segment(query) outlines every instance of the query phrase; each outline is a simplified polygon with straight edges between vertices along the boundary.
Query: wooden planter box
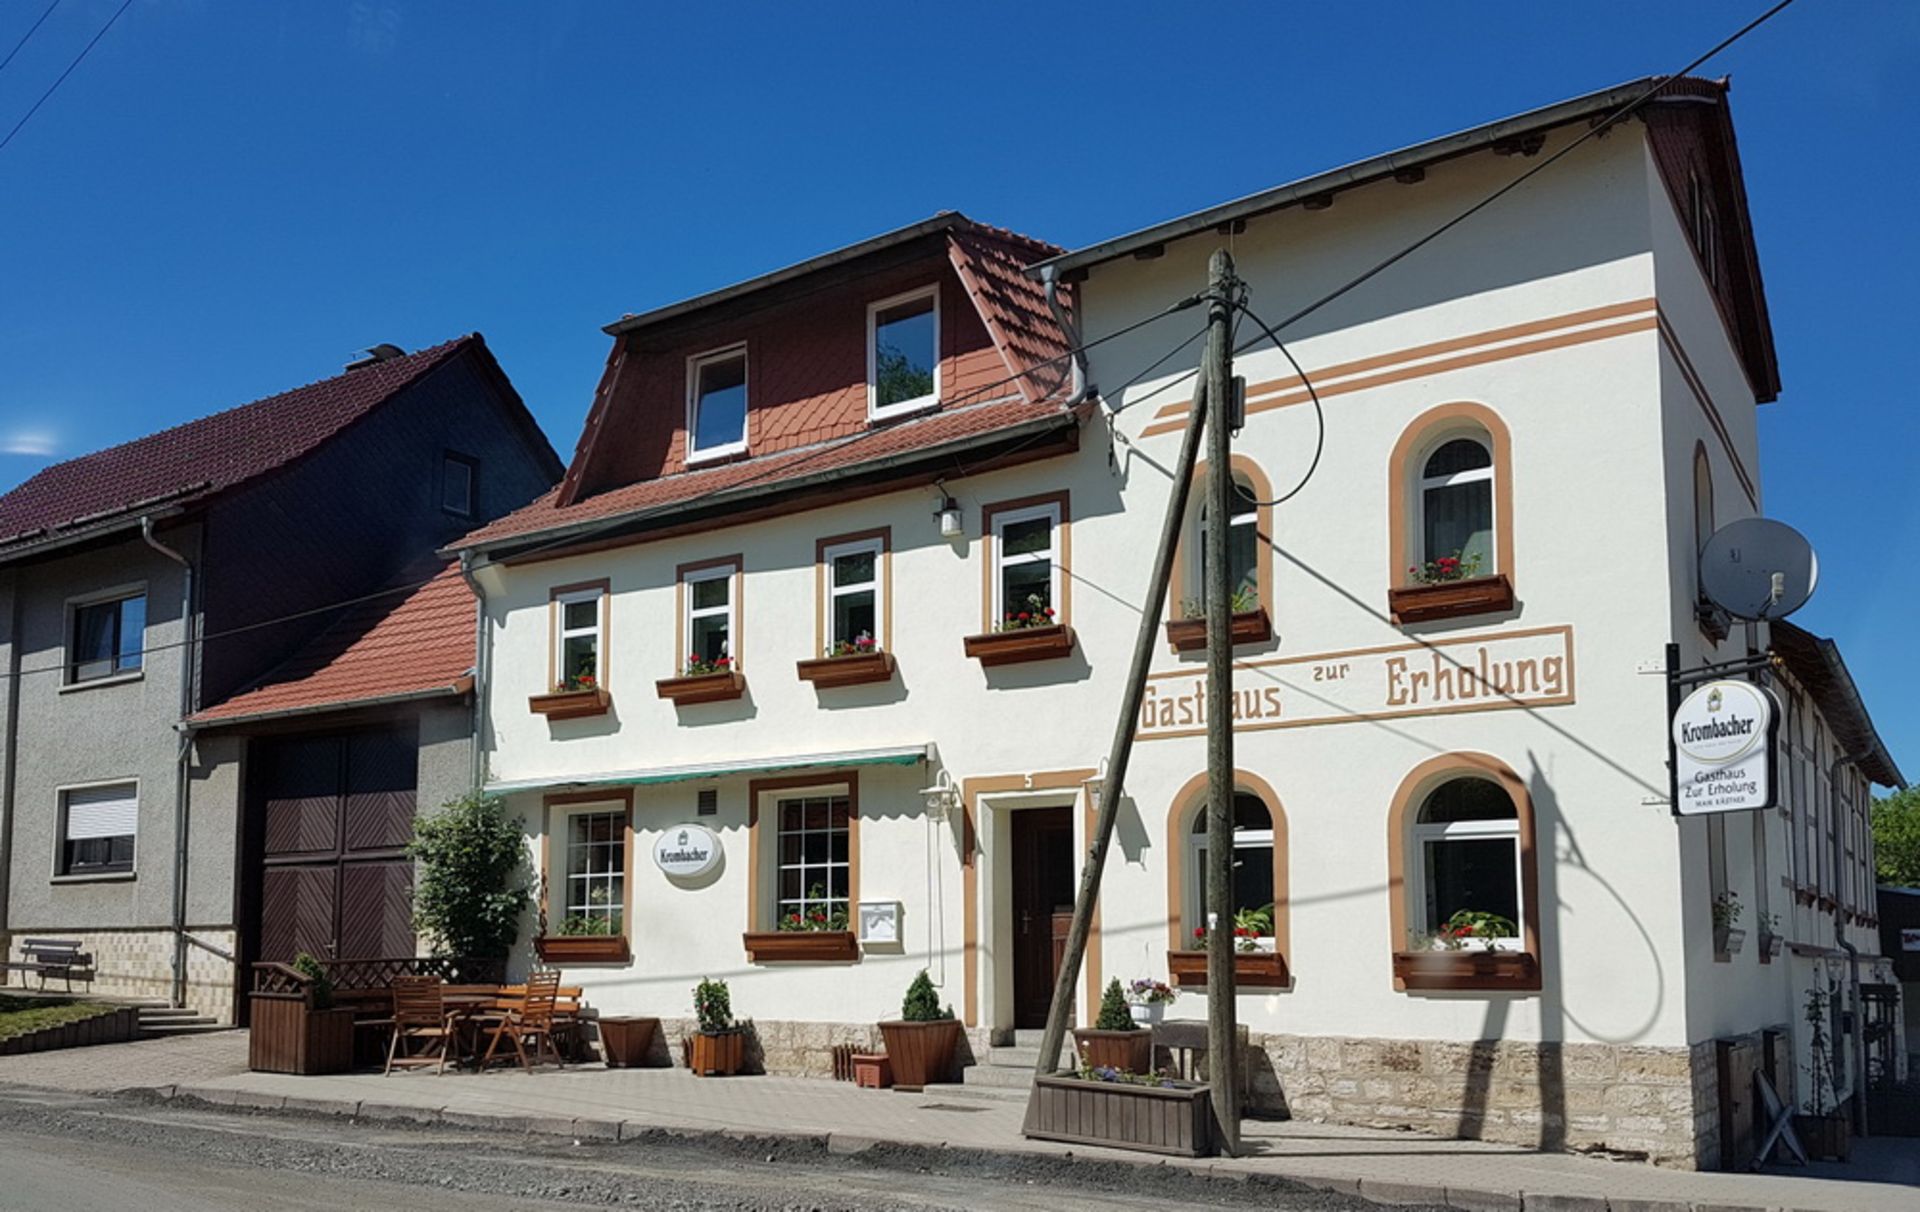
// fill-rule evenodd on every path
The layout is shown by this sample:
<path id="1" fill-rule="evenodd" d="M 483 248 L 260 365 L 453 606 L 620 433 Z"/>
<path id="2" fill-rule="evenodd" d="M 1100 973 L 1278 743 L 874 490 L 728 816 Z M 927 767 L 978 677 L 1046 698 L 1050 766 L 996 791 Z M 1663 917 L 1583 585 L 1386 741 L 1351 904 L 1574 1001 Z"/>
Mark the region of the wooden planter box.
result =
<path id="1" fill-rule="evenodd" d="M 853 1073 L 856 1086 L 862 1088 L 885 1089 L 892 1086 L 893 1078 L 890 1060 L 885 1054 L 855 1054 L 852 1058 Z"/>
<path id="2" fill-rule="evenodd" d="M 1537 991 L 1541 988 L 1538 964 L 1533 956 L 1526 952 L 1506 950 L 1463 950 L 1454 951 L 1396 951 L 1392 960 L 1393 975 L 1401 988 L 1440 991 L 1454 990 Z"/>
<path id="3" fill-rule="evenodd" d="M 1234 967 L 1236 987 L 1285 988 L 1289 985 L 1290 975 L 1284 956 L 1276 951 L 1235 952 Z M 1172 985 L 1185 988 L 1203 988 L 1207 982 L 1207 952 L 1203 950 L 1168 951 L 1168 965 Z"/>
<path id="4" fill-rule="evenodd" d="M 354 1060 L 355 1010 L 351 1007 L 311 1009 L 302 997 L 295 995 L 257 993 L 250 995 L 249 1067 L 252 1071 L 306 1075 L 334 1074 L 349 1071 Z"/>
<path id="5" fill-rule="evenodd" d="M 850 931 L 778 931 L 774 932 L 750 932 L 743 934 L 743 942 L 750 962 L 853 962 L 860 959 L 856 935 Z"/>
<path id="6" fill-rule="evenodd" d="M 746 1032 L 744 1028 L 735 1028 L 728 1031 L 719 1033 L 696 1032 L 692 1037 L 691 1056 L 689 1068 L 694 1076 L 729 1076 L 738 1074 L 744 1066 L 746 1051 Z"/>
<path id="7" fill-rule="evenodd" d="M 1515 599 L 1511 583 L 1503 573 L 1491 576 L 1389 589 L 1389 609 L 1397 623 L 1415 623 L 1454 617 L 1503 612 L 1513 609 Z"/>
<path id="8" fill-rule="evenodd" d="M 1795 1131 L 1812 1161 L 1828 1159 L 1845 1162 L 1850 1154 L 1851 1122 L 1846 1116 L 1838 1114 L 1820 1115 L 1795 1114 L 1794 1119 Z"/>
<path id="9" fill-rule="evenodd" d="M 561 720 L 590 717 L 605 714 L 610 708 L 610 696 L 604 688 L 559 691 L 530 696 L 529 710 L 553 720 Z"/>
<path id="10" fill-rule="evenodd" d="M 979 661 L 983 667 L 989 667 L 1061 658 L 1070 654 L 1074 645 L 1074 634 L 1071 628 L 1061 624 L 1044 627 L 1034 627 L 969 636 L 964 641 L 966 655 Z"/>
<path id="11" fill-rule="evenodd" d="M 1036 1076 L 1023 1133 L 1028 1138 L 1121 1148 L 1186 1157 L 1210 1156 L 1215 1152 L 1211 1132 L 1213 1118 L 1208 1087 L 1191 1083 L 1175 1083 L 1172 1088 L 1117 1082 L 1101 1082 L 1060 1075 Z"/>
<path id="12" fill-rule="evenodd" d="M 885 651 L 863 654 L 818 658 L 796 662 L 796 671 L 801 680 L 813 683 L 817 690 L 889 682 L 895 673 L 894 655 Z"/>
<path id="13" fill-rule="evenodd" d="M 925 1022 L 898 1020 L 879 1023 L 897 1089 L 918 1092 L 930 1083 L 951 1080 L 962 1025 L 957 1018 Z"/>
<path id="14" fill-rule="evenodd" d="M 645 1067 L 660 1020 L 652 1017 L 603 1017 L 597 1021 L 604 1063 L 611 1068 Z"/>
<path id="15" fill-rule="evenodd" d="M 1231 617 L 1231 641 L 1233 645 L 1264 643 L 1273 637 L 1271 622 L 1265 607 L 1260 607 L 1252 611 L 1234 613 Z M 1207 620 L 1202 617 L 1170 620 L 1165 624 L 1168 642 L 1178 651 L 1193 651 L 1207 647 Z"/>
<path id="16" fill-rule="evenodd" d="M 1075 1029 L 1073 1034 L 1082 1067 L 1091 1068 L 1112 1068 L 1135 1074 L 1144 1074 L 1152 1072 L 1153 1046 L 1151 1029 L 1129 1030 Z"/>
<path id="17" fill-rule="evenodd" d="M 632 959 L 629 941 L 624 935 L 551 935 L 535 938 L 534 944 L 537 955 L 544 961 L 557 965 L 627 963 Z"/>
<path id="18" fill-rule="evenodd" d="M 723 672 L 676 677 L 657 680 L 656 686 L 659 697 L 674 702 L 677 707 L 739 699 L 745 691 L 745 678 L 737 671 L 730 670 Z"/>

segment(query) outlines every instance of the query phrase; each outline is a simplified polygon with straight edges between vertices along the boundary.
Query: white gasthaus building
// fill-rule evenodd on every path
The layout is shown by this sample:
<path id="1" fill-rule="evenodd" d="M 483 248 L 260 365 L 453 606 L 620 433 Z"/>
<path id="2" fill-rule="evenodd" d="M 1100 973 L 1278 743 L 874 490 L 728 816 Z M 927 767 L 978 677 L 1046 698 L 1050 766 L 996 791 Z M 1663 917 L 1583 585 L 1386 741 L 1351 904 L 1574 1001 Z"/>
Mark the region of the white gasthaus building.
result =
<path id="1" fill-rule="evenodd" d="M 1694 555 L 1713 526 L 1763 511 L 1755 413 L 1779 385 L 1724 85 L 1686 80 L 1487 211 L 1285 333 L 1324 406 L 1324 451 L 1303 489 L 1320 423 L 1298 376 L 1268 343 L 1243 354 L 1248 417 L 1235 443 L 1237 874 L 1236 908 L 1261 933 L 1238 967 L 1254 1108 L 1712 1165 L 1751 1146 L 1751 1070 L 1807 1102 L 1803 1005 L 1812 988 L 1847 990 L 1843 941 L 1876 966 L 1866 785 L 1900 781 L 1833 649 L 1800 631 L 1776 686 L 1789 704 L 1778 809 L 1677 821 L 1668 805 L 1664 648 L 1677 641 L 1685 666 L 1747 655 L 1745 630 L 1700 608 Z M 1204 288 L 1206 256 L 1229 241 L 1255 311 L 1271 323 L 1455 214 L 1638 93 L 1644 84 L 1609 90 L 1358 164 L 1071 254 L 951 214 L 608 327 L 615 345 L 568 477 L 552 495 L 462 541 L 484 595 L 487 784 L 524 818 L 543 878 L 538 949 L 602 1012 L 687 1017 L 696 980 L 725 977 L 772 1070 L 825 1072 L 833 1043 L 866 1043 L 922 967 L 968 1026 L 972 1058 L 1041 1023 L 1170 482 L 1199 346 L 1132 381 L 1203 322 L 1195 309 L 1097 345 L 1076 377 L 1036 266 L 1050 265 L 1069 326 L 1098 339 Z M 1109 977 L 1178 979 L 1177 1017 L 1205 1017 L 1198 956 L 1204 626 L 1187 622 L 1203 519 L 1195 514 L 1152 677 L 1085 972 L 1082 1022 Z M 1473 921 L 1493 940 L 1452 951 L 1433 939 L 1450 921 Z M 1724 893 L 1740 898 L 1742 937 L 1714 927 Z"/>

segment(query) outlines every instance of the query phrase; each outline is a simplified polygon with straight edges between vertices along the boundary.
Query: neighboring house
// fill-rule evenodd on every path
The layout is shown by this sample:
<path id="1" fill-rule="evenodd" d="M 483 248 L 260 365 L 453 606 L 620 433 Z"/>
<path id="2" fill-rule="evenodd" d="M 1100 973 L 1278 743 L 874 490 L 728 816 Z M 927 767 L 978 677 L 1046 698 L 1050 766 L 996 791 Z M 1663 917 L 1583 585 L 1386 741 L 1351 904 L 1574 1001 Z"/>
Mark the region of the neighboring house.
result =
<path id="1" fill-rule="evenodd" d="M 825 1072 L 832 1042 L 866 1042 L 923 966 L 969 1026 L 974 1056 L 1045 1019 L 1063 913 L 1071 907 L 1191 390 L 1197 309 L 1106 340 L 1205 288 L 1207 254 L 1230 242 L 1256 312 L 1276 321 L 1465 209 L 1644 90 L 1640 81 L 1399 151 L 1065 255 L 950 215 L 608 327 L 615 345 L 577 453 L 557 491 L 462 540 L 489 622 L 480 661 L 489 785 L 524 817 L 545 883 L 535 947 L 603 1011 L 685 1016 L 695 980 L 725 976 L 776 1070 Z M 1749 817 L 1675 820 L 1668 802 L 1665 647 L 1678 642 L 1685 666 L 1745 655 L 1744 631 L 1700 605 L 1696 553 L 1715 525 L 1761 511 L 1756 409 L 1779 384 L 1724 85 L 1688 80 L 1495 206 L 1285 333 L 1326 409 L 1323 457 L 1311 398 L 1282 354 L 1256 341 L 1236 364 L 1249 386 L 1230 538 L 1237 603 L 1235 910 L 1271 917 L 1238 964 L 1256 1107 L 1713 1166 L 1751 1146 L 1741 1065 L 1766 1069 L 1791 1098 L 1804 995 L 1845 963 L 1833 927 L 1869 958 L 1877 947 L 1859 893 L 1794 858 L 1795 836 L 1851 836 L 1863 782 L 1900 779 L 1857 699 L 1786 658 L 1800 744 L 1854 758 L 1838 800 L 1810 793 Z M 1204 1017 L 1197 959 L 1206 763 L 1197 601 L 1203 512 L 1195 499 L 1148 693 L 1076 1012 L 1086 1021 L 1107 978 L 1175 978 L 1183 1017 Z M 1459 910 L 1482 914 L 1489 950 L 1434 950 L 1432 939 Z M 1739 888 L 1753 941 L 1739 950 L 1715 928 L 1715 895 Z M 1097 342 L 1084 375 L 1065 374 L 1070 328 Z M 1423 585 L 1428 567 L 1457 557 L 1469 574 Z"/>
<path id="2" fill-rule="evenodd" d="M 27 937 L 79 938 L 97 960 L 99 993 L 163 997 L 230 1020 L 245 960 L 289 957 L 293 941 L 317 954 L 411 953 L 413 942 L 400 875 L 363 873 L 365 860 L 394 857 L 416 786 L 454 795 L 471 783 L 470 713 L 461 706 L 472 664 L 473 602 L 458 574 L 423 565 L 437 545 L 534 497 L 557 478 L 560 464 L 479 335 L 408 354 L 388 346 L 338 376 L 48 468 L 0 498 L 0 667 L 8 676 L 0 791 L 0 923 L 10 949 Z M 367 704 L 358 714 L 291 718 L 289 710 Z M 277 736 L 296 728 L 337 738 L 300 747 Z M 395 700 L 433 690 L 448 704 Z M 370 595 L 427 580 L 420 590 Z"/>

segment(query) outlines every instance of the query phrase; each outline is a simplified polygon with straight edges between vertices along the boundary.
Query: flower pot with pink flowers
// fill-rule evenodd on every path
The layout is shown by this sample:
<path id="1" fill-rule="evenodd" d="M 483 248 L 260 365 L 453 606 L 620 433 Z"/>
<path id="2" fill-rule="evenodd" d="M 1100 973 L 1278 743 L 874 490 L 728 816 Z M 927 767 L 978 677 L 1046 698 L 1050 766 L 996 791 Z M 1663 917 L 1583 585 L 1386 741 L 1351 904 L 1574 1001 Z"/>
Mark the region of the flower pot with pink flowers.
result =
<path id="1" fill-rule="evenodd" d="M 671 700 L 677 707 L 738 699 L 745 691 L 745 682 L 736 662 L 726 653 L 710 658 L 697 653 L 691 653 L 686 657 L 679 676 L 657 680 L 656 687 L 660 698 Z"/>

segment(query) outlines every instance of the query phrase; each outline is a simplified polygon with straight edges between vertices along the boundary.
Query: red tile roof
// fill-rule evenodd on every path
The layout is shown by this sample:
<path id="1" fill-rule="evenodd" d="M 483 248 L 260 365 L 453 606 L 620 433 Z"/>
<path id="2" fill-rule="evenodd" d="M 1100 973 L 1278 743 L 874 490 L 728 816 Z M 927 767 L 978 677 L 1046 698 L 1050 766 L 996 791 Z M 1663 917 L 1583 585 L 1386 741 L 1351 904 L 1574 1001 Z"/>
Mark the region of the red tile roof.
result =
<path id="1" fill-rule="evenodd" d="M 257 684 L 199 712 L 191 722 L 207 725 L 408 699 L 465 693 L 472 686 L 475 600 L 456 564 L 446 564 L 417 588 L 369 599 L 353 607 Z"/>
<path id="2" fill-rule="evenodd" d="M 364 367 L 48 467 L 0 497 L 0 548 L 145 508 L 198 501 L 271 472 L 305 455 L 465 348 L 485 343 L 476 333 Z"/>

